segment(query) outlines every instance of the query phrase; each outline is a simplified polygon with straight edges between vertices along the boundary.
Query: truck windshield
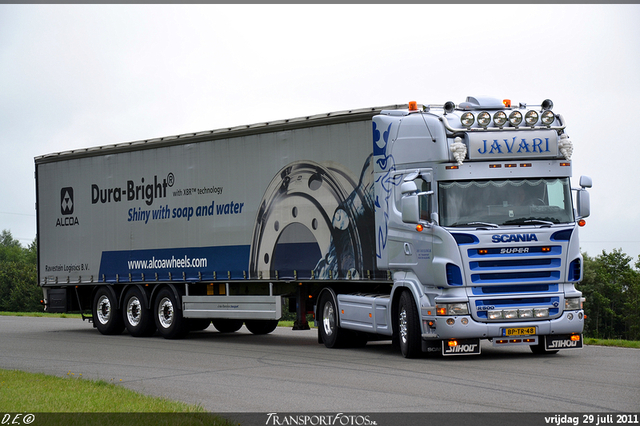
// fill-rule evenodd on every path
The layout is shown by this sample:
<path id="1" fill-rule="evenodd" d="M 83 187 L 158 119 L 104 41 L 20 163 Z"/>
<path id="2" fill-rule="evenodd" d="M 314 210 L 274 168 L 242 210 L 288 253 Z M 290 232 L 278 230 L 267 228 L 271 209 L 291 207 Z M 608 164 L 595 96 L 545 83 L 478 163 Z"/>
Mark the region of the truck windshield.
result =
<path id="1" fill-rule="evenodd" d="M 571 193 L 569 178 L 556 178 L 544 179 L 527 179 L 477 180 L 439 182 L 439 207 L 440 225 L 445 227 L 482 226 L 495 227 L 503 225 L 547 225 L 574 222 Z"/>

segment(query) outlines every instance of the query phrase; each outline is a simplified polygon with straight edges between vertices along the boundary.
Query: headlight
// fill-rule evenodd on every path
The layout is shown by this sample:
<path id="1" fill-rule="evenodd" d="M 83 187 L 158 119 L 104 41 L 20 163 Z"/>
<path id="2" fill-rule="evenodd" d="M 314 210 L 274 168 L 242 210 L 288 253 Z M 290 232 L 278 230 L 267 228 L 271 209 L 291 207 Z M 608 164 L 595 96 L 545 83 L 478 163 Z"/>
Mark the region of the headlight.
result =
<path id="1" fill-rule="evenodd" d="M 551 125 L 555 119 L 555 114 L 551 111 L 546 111 L 542 114 L 541 119 L 542 123 L 545 125 Z"/>
<path id="2" fill-rule="evenodd" d="M 491 117 L 489 113 L 485 111 L 478 114 L 477 120 L 479 125 L 484 128 L 488 127 L 491 121 Z"/>
<path id="3" fill-rule="evenodd" d="M 451 304 L 436 304 L 436 311 L 437 315 L 452 315 L 450 316 L 459 315 L 468 315 L 468 307 L 467 303 L 455 303 Z"/>
<path id="4" fill-rule="evenodd" d="M 522 123 L 523 118 L 522 114 L 518 111 L 513 111 L 509 116 L 509 122 L 510 122 L 512 126 L 517 127 Z"/>
<path id="5" fill-rule="evenodd" d="M 577 297 L 575 298 L 566 298 L 565 301 L 565 310 L 577 310 L 581 309 L 581 298 Z"/>
<path id="6" fill-rule="evenodd" d="M 475 118 L 473 114 L 469 112 L 462 114 L 461 119 L 460 119 L 463 126 L 468 128 L 472 126 L 475 120 Z"/>
<path id="7" fill-rule="evenodd" d="M 535 111 L 528 111 L 525 116 L 525 120 L 526 124 L 533 127 L 537 122 L 539 117 L 537 112 Z"/>
<path id="8" fill-rule="evenodd" d="M 507 118 L 506 113 L 502 112 L 504 111 L 500 111 L 496 113 L 495 113 L 493 117 L 493 120 L 496 126 L 501 127 L 503 127 L 506 122 L 507 122 Z"/>

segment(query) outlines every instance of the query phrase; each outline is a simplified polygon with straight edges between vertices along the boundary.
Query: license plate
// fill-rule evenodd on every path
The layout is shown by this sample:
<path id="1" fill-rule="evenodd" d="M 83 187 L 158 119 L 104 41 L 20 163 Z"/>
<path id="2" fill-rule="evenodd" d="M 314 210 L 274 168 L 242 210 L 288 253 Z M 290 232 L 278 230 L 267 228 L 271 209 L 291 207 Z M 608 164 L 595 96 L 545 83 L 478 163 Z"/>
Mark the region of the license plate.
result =
<path id="1" fill-rule="evenodd" d="M 503 329 L 503 336 L 509 337 L 512 336 L 522 336 L 535 335 L 536 333 L 536 328 L 534 327 L 516 327 L 514 328 L 507 328 Z"/>

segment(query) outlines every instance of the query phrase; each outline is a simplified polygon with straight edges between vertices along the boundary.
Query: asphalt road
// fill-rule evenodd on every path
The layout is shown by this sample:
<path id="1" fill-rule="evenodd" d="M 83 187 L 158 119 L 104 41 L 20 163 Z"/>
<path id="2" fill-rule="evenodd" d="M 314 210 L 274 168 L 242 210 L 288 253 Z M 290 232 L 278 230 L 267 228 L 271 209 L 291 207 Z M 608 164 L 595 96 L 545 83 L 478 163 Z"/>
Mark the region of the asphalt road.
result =
<path id="1" fill-rule="evenodd" d="M 640 350 L 589 346 L 581 350 L 565 351 L 553 356 L 535 356 L 526 348 L 495 348 L 483 342 L 482 355 L 451 358 L 404 359 L 388 342 L 377 342 L 358 349 L 328 349 L 317 343 L 317 331 L 295 331 L 280 327 L 273 334 L 262 336 L 251 335 L 244 327 L 234 334 L 219 334 L 213 326 L 202 332 L 192 333 L 182 340 L 166 340 L 160 337 L 134 338 L 126 334 L 118 336 L 102 336 L 89 323 L 76 319 L 0 317 L 0 368 L 21 370 L 64 376 L 71 374 L 85 378 L 106 380 L 144 393 L 199 404 L 211 412 L 535 412 L 638 412 L 640 405 Z"/>

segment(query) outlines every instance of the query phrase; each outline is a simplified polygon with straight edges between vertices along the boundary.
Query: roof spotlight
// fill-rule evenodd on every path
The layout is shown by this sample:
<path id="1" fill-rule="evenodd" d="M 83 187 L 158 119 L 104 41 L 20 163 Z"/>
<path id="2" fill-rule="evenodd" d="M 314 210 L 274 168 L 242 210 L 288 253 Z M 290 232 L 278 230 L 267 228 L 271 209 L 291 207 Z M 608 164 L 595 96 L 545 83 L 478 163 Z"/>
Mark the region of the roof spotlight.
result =
<path id="1" fill-rule="evenodd" d="M 554 106 L 552 101 L 548 99 L 547 99 L 542 102 L 541 106 L 544 111 L 551 110 L 553 109 L 553 105 Z"/>
<path id="2" fill-rule="evenodd" d="M 518 111 L 513 111 L 509 116 L 509 122 L 510 122 L 512 126 L 517 127 L 522 123 L 523 118 L 522 114 Z"/>
<path id="3" fill-rule="evenodd" d="M 480 126 L 484 128 L 488 127 L 491 121 L 491 117 L 489 113 L 485 111 L 482 112 L 477 115 L 477 121 Z"/>

